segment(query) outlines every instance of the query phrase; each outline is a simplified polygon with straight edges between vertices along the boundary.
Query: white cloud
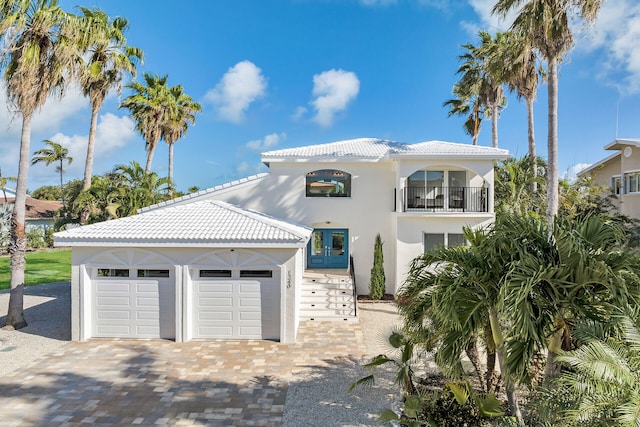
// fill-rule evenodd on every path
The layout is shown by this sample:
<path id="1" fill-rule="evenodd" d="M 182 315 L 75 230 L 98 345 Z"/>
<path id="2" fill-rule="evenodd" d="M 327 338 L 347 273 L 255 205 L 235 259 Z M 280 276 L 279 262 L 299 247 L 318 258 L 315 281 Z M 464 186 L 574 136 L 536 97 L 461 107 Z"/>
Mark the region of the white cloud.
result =
<path id="1" fill-rule="evenodd" d="M 346 71 L 339 69 L 333 69 L 313 76 L 313 81 L 314 85 L 312 94 L 315 98 L 311 102 L 317 112 L 313 120 L 322 126 L 327 127 L 332 125 L 335 114 L 346 109 L 347 105 L 358 95 L 360 87 L 360 83 L 355 73 Z"/>
<path id="2" fill-rule="evenodd" d="M 592 165 L 593 164 L 587 163 L 579 163 L 570 167 L 562 174 L 562 178 L 572 183 L 576 181 L 578 173 Z"/>
<path id="3" fill-rule="evenodd" d="M 577 47 L 589 51 L 601 49 L 606 53 L 606 62 L 601 62 L 598 67 L 601 71 L 600 76 L 618 88 L 621 93 L 640 93 L 640 5 L 636 1 L 626 0 L 611 0 L 603 3 L 596 25 L 582 33 L 577 41 Z M 623 72 L 622 79 L 618 73 L 616 78 L 610 78 L 611 74 Z"/>
<path id="4" fill-rule="evenodd" d="M 286 134 L 284 133 L 278 134 L 274 133 L 267 135 L 263 139 L 252 140 L 246 143 L 246 147 L 253 151 L 260 152 L 268 150 L 278 145 L 280 141 L 286 139 Z"/>
<path id="5" fill-rule="evenodd" d="M 106 160 L 112 154 L 125 147 L 136 135 L 134 122 L 127 116 L 118 117 L 110 112 L 100 116 L 96 131 L 96 136 L 94 154 L 94 171 L 97 163 L 101 160 Z M 73 159 L 72 164 L 64 167 L 70 176 L 82 176 L 86 158 L 88 135 L 66 135 L 59 132 L 48 138 L 46 138 L 62 145 L 69 150 L 69 154 Z M 51 176 L 51 168 L 40 165 L 34 165 L 32 171 L 35 176 Z M 41 148 L 42 144 L 36 144 L 37 148 L 32 145 L 33 151 Z"/>
<path id="6" fill-rule="evenodd" d="M 515 12 L 511 12 L 504 18 L 500 18 L 491 14 L 491 11 L 495 4 L 495 0 L 469 0 L 469 3 L 480 19 L 480 23 L 464 21 L 461 22 L 461 26 L 472 36 L 476 36 L 479 30 L 489 30 L 490 32 L 499 31 L 504 31 L 508 30 L 517 15 Z"/>
<path id="7" fill-rule="evenodd" d="M 238 63 L 229 69 L 213 89 L 207 92 L 204 99 L 211 102 L 215 105 L 218 114 L 221 119 L 235 123 L 240 123 L 244 118 L 245 112 L 255 100 L 265 95 L 267 86 L 267 82 L 260 69 L 256 65 L 246 60 Z"/>
<path id="8" fill-rule="evenodd" d="M 290 116 L 292 120 L 297 121 L 301 119 L 307 112 L 308 111 L 307 108 L 306 108 L 302 106 L 298 106 L 293 114 Z"/>

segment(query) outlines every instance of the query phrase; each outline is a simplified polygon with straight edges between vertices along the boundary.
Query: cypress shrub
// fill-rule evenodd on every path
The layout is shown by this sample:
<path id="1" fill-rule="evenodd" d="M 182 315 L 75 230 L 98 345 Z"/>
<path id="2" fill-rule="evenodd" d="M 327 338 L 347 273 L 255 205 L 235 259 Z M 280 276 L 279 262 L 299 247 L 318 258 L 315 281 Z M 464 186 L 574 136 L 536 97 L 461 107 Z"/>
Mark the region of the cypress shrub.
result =
<path id="1" fill-rule="evenodd" d="M 376 236 L 374 247 L 374 256 L 373 265 L 370 278 L 369 289 L 370 298 L 378 300 L 383 298 L 385 293 L 385 275 L 383 261 L 383 245 L 379 232 Z"/>

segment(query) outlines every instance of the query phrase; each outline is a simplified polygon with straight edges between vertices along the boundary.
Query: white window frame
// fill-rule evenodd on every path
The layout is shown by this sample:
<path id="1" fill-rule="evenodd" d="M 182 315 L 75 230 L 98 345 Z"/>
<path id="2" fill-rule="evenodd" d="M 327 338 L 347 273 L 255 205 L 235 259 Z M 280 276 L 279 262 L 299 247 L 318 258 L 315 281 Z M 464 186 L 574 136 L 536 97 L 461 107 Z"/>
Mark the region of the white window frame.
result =
<path id="1" fill-rule="evenodd" d="M 625 194 L 624 193 L 624 184 L 623 179 L 621 175 L 613 175 L 611 178 L 611 188 L 614 194 L 619 195 Z M 617 183 L 618 185 L 615 184 Z"/>
<path id="2" fill-rule="evenodd" d="M 433 233 L 423 232 L 423 237 L 422 241 L 423 245 L 423 253 L 427 253 L 426 242 L 426 236 L 429 235 L 438 235 L 438 236 L 442 235 L 444 236 L 443 243 L 445 248 L 449 248 L 449 236 L 452 235 L 463 235 L 463 233 Z"/>

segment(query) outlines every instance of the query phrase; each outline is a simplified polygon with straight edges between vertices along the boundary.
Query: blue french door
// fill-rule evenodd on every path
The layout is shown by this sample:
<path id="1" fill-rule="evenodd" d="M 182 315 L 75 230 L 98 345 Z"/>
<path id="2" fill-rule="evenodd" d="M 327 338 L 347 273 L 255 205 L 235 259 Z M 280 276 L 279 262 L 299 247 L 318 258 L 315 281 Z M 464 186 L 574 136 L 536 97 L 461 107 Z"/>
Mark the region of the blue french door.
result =
<path id="1" fill-rule="evenodd" d="M 315 229 L 309 242 L 307 249 L 307 268 L 332 268 L 339 269 L 348 267 L 348 229 Z"/>

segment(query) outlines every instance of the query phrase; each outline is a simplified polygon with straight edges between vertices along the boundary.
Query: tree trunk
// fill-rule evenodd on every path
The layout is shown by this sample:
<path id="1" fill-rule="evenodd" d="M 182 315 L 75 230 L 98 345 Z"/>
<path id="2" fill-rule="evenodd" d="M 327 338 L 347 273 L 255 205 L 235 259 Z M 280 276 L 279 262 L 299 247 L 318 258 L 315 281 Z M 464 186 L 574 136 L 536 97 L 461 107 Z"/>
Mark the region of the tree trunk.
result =
<path id="1" fill-rule="evenodd" d="M 499 107 L 496 103 L 492 107 L 492 147 L 494 148 L 498 148 L 498 125 Z"/>
<path id="2" fill-rule="evenodd" d="M 506 370 L 504 350 L 504 338 L 499 323 L 497 314 L 492 308 L 489 315 L 492 335 L 495 345 L 496 353 L 505 388 L 510 414 L 516 418 L 520 426 L 525 426 L 523 417 L 519 407 L 517 391 L 515 384 L 508 377 Z"/>
<path id="3" fill-rule="evenodd" d="M 545 367 L 545 373 L 544 382 L 547 383 L 554 378 L 559 371 L 558 367 L 555 361 L 556 356 L 562 348 L 562 342 L 564 327 L 564 320 L 556 316 L 556 331 L 551 336 L 549 340 L 546 366 Z"/>
<path id="4" fill-rule="evenodd" d="M 153 143 L 148 143 L 147 148 L 147 160 L 145 168 L 145 173 L 148 174 L 151 172 L 151 166 L 154 154 L 155 149 L 159 140 L 159 138 L 155 138 L 155 140 L 151 142 Z"/>
<path id="5" fill-rule="evenodd" d="M 169 196 L 171 199 L 173 192 L 173 169 L 174 147 L 174 143 L 169 143 L 169 155 L 168 174 L 168 178 L 170 182 L 169 189 Z"/>
<path id="6" fill-rule="evenodd" d="M 496 361 L 495 344 L 493 340 L 490 324 L 486 324 L 484 330 L 485 334 L 486 348 L 486 371 L 485 376 L 486 388 L 487 392 L 491 392 L 496 384 L 497 380 L 495 371 Z"/>
<path id="7" fill-rule="evenodd" d="M 526 99 L 528 122 L 528 150 L 532 161 L 533 175 L 536 179 L 538 174 L 537 167 L 537 158 L 535 138 L 534 123 L 534 117 L 533 98 L 531 97 Z M 537 192 L 537 182 L 532 182 L 532 192 L 535 193 Z"/>
<path id="8" fill-rule="evenodd" d="M 10 280 L 10 296 L 5 328 L 19 329 L 27 326 L 24 316 L 23 303 L 25 268 L 26 262 L 25 255 L 26 249 L 25 226 L 25 220 L 28 171 L 30 159 L 30 138 L 32 114 L 23 115 L 23 119 L 19 162 L 14 209 L 12 216 L 11 233 L 9 246 L 11 279 Z"/>
<path id="9" fill-rule="evenodd" d="M 471 363 L 473 367 L 481 388 L 484 388 L 484 383 L 483 379 L 481 366 L 479 353 L 477 347 L 477 336 L 473 335 L 466 347 L 465 352 Z M 487 389 L 483 391 L 488 391 Z"/>
<path id="10" fill-rule="evenodd" d="M 559 198 L 558 187 L 559 183 L 558 172 L 558 90 L 557 61 L 555 57 L 548 60 L 548 160 L 547 183 L 547 210 L 546 214 L 548 223 L 551 231 L 551 227 L 558 212 L 559 202 Z"/>
<path id="11" fill-rule="evenodd" d="M 87 154 L 86 158 L 83 182 L 83 191 L 87 190 L 91 187 L 92 177 L 92 169 L 94 158 L 95 136 L 96 138 L 98 115 L 100 106 L 97 102 L 92 105 L 92 111 L 89 135 L 88 139 L 87 148 Z"/>

